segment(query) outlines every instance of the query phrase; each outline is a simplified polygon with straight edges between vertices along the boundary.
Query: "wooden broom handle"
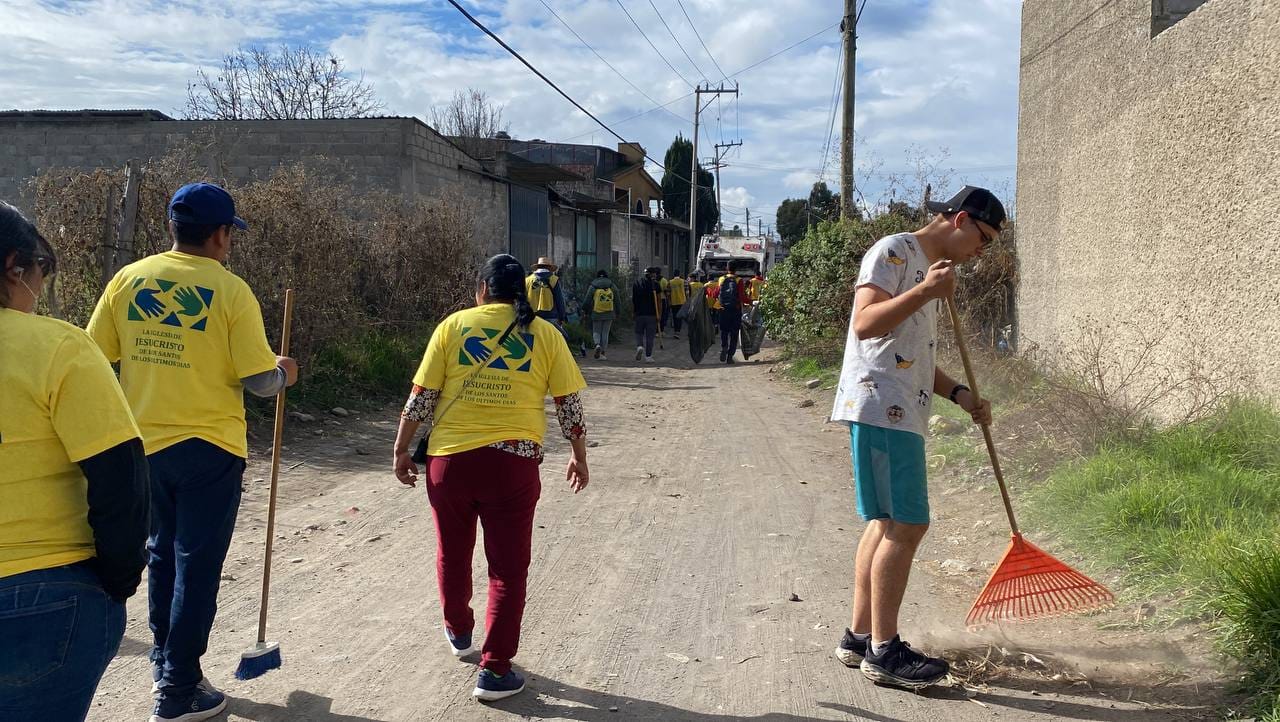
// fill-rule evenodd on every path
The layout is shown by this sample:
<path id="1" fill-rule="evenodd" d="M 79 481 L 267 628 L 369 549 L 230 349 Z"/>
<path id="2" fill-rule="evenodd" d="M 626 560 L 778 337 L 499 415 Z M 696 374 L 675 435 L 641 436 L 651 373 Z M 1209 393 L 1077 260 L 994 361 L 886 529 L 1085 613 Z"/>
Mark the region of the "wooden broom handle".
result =
<path id="1" fill-rule="evenodd" d="M 277 491 L 283 429 L 285 419 L 286 397 L 287 386 L 277 394 L 273 439 L 268 513 L 266 531 L 265 557 L 258 628 L 258 643 L 266 642 L 266 629 L 277 496 Z M 290 343 L 290 335 L 294 301 L 292 289 L 287 289 L 285 295 L 285 304 L 280 356 L 288 356 Z"/>
<path id="2" fill-rule="evenodd" d="M 976 403 L 981 403 L 979 391 L 963 331 L 961 319 L 953 297 L 946 299 L 955 337 L 964 368 L 968 385 Z M 1012 507 L 1010 498 L 1001 468 L 989 425 L 984 422 L 981 427 L 993 469 L 1012 531 L 1015 536 L 1021 536 Z"/>

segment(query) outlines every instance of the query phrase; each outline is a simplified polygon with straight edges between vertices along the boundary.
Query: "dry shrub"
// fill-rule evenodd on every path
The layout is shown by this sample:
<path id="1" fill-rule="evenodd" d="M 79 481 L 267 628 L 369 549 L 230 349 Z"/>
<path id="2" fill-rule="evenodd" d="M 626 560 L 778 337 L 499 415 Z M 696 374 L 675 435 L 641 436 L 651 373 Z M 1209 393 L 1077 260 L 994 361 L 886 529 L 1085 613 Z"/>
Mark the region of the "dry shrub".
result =
<path id="1" fill-rule="evenodd" d="M 1204 350 L 1181 345 L 1155 328 L 1130 321 L 1106 322 L 1083 318 L 1067 342 L 1054 354 L 1041 349 L 1029 349 L 1023 353 L 1044 371 L 1043 381 L 1053 401 L 1063 429 L 1074 436 L 1083 449 L 1091 449 L 1106 439 L 1136 440 L 1146 435 L 1157 423 L 1174 425 L 1194 423 L 1210 416 L 1227 398 L 1244 386 L 1244 372 L 1235 365 L 1212 362 Z"/>
<path id="2" fill-rule="evenodd" d="M 248 220 L 250 231 L 235 233 L 228 267 L 251 286 L 262 307 L 269 337 L 276 343 L 282 319 L 285 288 L 296 291 L 291 353 L 303 362 L 328 344 L 356 338 L 376 325 L 402 331 L 422 328 L 464 305 L 474 290 L 474 274 L 480 258 L 474 239 L 476 217 L 461 193 L 448 192 L 439 198 L 407 200 L 384 192 L 358 192 L 334 165 L 322 159 L 278 167 L 265 178 L 240 185 L 219 176 L 216 160 L 219 138 L 211 136 L 180 144 L 166 156 L 148 161 L 143 168 L 133 252 L 126 262 L 170 248 L 166 207 L 173 192 L 184 183 L 202 180 L 220 183 L 236 197 L 238 214 Z M 50 170 L 34 180 L 36 221 L 59 252 L 60 271 L 49 309 L 77 326 L 85 324 L 104 286 L 104 245 L 113 244 L 125 183 L 124 169 L 87 171 Z"/>

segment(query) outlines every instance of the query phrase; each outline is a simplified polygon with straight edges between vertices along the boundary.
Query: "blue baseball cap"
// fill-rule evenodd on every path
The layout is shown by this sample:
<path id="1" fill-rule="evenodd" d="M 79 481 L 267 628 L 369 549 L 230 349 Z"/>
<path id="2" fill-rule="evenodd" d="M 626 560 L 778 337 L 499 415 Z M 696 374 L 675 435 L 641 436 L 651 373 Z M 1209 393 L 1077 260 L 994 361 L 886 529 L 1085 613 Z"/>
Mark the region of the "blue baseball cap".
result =
<path id="1" fill-rule="evenodd" d="M 224 189 L 217 185 L 209 183 L 193 183 L 181 187 L 173 196 L 169 205 L 169 219 L 173 221 L 198 225 L 232 225 L 241 230 L 248 230 L 247 222 L 235 215 L 235 204 L 230 194 Z"/>

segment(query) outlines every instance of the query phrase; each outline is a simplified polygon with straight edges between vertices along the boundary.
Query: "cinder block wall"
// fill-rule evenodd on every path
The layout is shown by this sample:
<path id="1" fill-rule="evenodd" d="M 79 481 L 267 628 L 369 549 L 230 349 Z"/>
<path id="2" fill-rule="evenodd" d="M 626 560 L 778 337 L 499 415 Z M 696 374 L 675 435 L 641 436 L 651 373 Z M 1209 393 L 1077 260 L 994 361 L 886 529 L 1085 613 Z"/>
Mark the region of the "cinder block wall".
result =
<path id="1" fill-rule="evenodd" d="M 359 189 L 383 189 L 397 194 L 436 196 L 453 192 L 474 203 L 478 219 L 477 239 L 485 253 L 495 253 L 507 249 L 507 186 L 477 173 L 480 165 L 418 120 L 409 118 L 260 121 L 182 121 L 53 117 L 49 118 L 0 118 L 0 197 L 29 210 L 34 200 L 26 196 L 28 180 L 47 168 L 119 168 L 130 159 L 144 160 L 161 156 L 174 146 L 193 137 L 217 137 L 219 150 L 212 173 L 223 172 L 241 182 L 268 175 L 281 164 L 322 157 L 337 164 Z"/>
<path id="2" fill-rule="evenodd" d="M 1280 335 L 1280 215 L 1274 208 L 1280 168 L 1280 2 L 1210 0 L 1152 38 L 1152 0 L 1027 0 L 1023 7 L 1017 195 L 1021 272 L 1018 302 L 1018 337 L 1023 349 L 1033 345 L 1050 354 L 1062 350 L 1085 318 L 1102 325 L 1128 320 L 1131 333 L 1112 332 L 1114 359 L 1130 361 L 1137 350 L 1137 328 L 1164 337 L 1162 362 L 1178 364 L 1194 356 L 1213 368 L 1241 367 L 1254 381 L 1240 386 L 1280 400 L 1280 355 L 1274 350 Z"/>

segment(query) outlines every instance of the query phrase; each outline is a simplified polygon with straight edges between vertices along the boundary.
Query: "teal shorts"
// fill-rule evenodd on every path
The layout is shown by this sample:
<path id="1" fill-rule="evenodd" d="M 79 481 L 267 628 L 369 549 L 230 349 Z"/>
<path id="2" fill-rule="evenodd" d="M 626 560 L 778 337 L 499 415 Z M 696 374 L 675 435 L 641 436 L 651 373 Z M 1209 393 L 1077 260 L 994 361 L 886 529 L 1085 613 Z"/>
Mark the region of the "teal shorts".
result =
<path id="1" fill-rule="evenodd" d="M 865 520 L 887 519 L 910 524 L 930 524 L 930 514 L 926 475 L 926 457 L 923 437 L 914 433 L 854 422 L 850 423 L 852 461 L 858 513 Z"/>

